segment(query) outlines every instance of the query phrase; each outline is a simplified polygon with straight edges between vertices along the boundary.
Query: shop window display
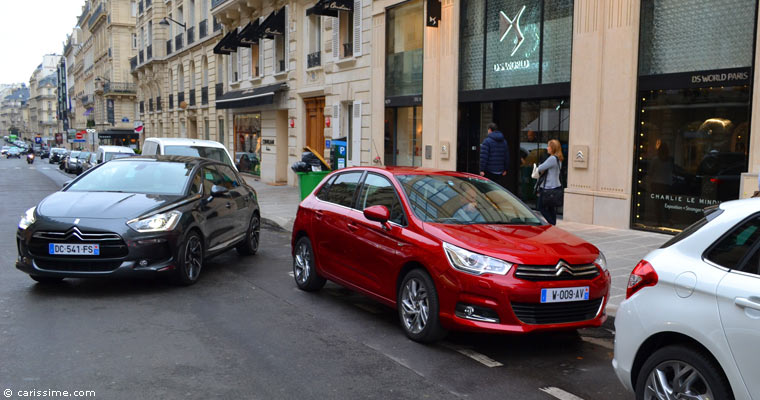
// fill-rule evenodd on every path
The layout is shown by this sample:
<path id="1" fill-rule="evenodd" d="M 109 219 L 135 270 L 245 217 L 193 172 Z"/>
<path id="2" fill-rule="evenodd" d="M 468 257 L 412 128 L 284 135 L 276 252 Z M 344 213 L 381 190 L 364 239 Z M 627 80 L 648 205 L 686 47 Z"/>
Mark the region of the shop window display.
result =
<path id="1" fill-rule="evenodd" d="M 261 175 L 261 117 L 259 113 L 252 114 L 234 115 L 234 121 L 235 143 L 235 161 L 239 171 L 257 175 Z"/>

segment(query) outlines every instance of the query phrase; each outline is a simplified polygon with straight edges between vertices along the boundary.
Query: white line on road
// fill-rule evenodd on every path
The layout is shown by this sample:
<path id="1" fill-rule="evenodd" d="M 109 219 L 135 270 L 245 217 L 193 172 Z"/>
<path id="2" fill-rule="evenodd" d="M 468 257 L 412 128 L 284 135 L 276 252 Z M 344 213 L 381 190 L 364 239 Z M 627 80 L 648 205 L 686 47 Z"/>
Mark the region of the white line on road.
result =
<path id="1" fill-rule="evenodd" d="M 288 275 L 291 277 L 294 277 L 294 273 L 291 271 L 289 273 L 288 271 Z"/>
<path id="2" fill-rule="evenodd" d="M 542 388 L 538 389 L 558 399 L 563 400 L 583 400 L 583 399 L 573 394 L 556 387 L 546 387 Z"/>
<path id="3" fill-rule="evenodd" d="M 446 343 L 442 343 L 441 346 L 448 348 L 468 357 L 490 368 L 499 367 L 503 366 L 503 364 L 489 357 L 477 352 L 470 349 L 465 348 L 451 344 Z"/>

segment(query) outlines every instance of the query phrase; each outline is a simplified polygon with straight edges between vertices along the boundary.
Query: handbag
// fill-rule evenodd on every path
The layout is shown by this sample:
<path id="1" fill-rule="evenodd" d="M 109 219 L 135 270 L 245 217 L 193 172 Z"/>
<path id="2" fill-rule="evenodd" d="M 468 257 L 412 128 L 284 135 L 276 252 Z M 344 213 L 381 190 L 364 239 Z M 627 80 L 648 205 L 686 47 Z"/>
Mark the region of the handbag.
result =
<path id="1" fill-rule="evenodd" d="M 533 169 L 531 174 L 531 178 L 536 179 L 538 179 L 540 176 L 536 163 L 533 163 Z"/>
<path id="2" fill-rule="evenodd" d="M 564 194 L 564 190 L 561 186 L 556 188 L 550 189 L 541 189 L 541 202 L 543 206 L 550 207 L 561 207 L 563 204 Z"/>

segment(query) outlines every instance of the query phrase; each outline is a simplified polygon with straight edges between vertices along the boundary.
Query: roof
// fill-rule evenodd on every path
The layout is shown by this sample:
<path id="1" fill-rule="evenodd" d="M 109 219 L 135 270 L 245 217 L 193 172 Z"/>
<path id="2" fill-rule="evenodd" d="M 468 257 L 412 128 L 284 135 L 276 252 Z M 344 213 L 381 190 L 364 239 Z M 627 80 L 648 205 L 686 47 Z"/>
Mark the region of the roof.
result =
<path id="1" fill-rule="evenodd" d="M 196 157 L 168 155 L 141 155 L 132 157 L 122 158 L 111 160 L 111 162 L 124 162 L 133 161 L 156 162 L 163 162 L 184 163 L 190 165 L 198 165 L 204 163 L 210 163 L 224 165 L 228 165 L 211 159 Z"/>
<path id="2" fill-rule="evenodd" d="M 41 79 L 38 83 L 38 86 L 42 86 L 46 84 L 50 83 L 55 86 L 56 84 L 57 86 L 57 75 L 55 74 L 50 74 Z"/>
<path id="3" fill-rule="evenodd" d="M 29 89 L 25 87 L 21 87 L 23 88 L 16 89 L 9 95 L 5 97 L 5 100 L 16 100 L 25 101 L 29 99 Z"/>
<path id="4" fill-rule="evenodd" d="M 419 167 L 393 166 L 361 166 L 359 167 L 352 167 L 339 170 L 342 171 L 354 170 L 383 171 L 395 175 L 441 175 L 467 177 L 479 177 L 478 175 L 462 172 L 443 170 Z"/>
<path id="5" fill-rule="evenodd" d="M 122 146 L 101 145 L 97 148 L 100 150 L 101 149 L 105 152 L 112 152 L 127 153 L 134 154 L 134 150 L 128 147 Z"/>
<path id="6" fill-rule="evenodd" d="M 146 142 L 150 141 L 158 143 L 165 145 L 182 145 L 189 146 L 193 145 L 206 147 L 225 148 L 221 143 L 215 141 L 209 140 L 194 139 L 184 138 L 161 138 L 152 137 L 144 139 Z"/>

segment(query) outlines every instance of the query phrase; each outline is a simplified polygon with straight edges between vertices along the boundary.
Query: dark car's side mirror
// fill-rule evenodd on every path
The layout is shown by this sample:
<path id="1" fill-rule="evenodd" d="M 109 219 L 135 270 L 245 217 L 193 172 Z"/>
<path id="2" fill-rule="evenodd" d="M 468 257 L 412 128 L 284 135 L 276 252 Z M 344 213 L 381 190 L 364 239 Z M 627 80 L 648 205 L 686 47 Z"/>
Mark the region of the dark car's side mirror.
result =
<path id="1" fill-rule="evenodd" d="M 364 216 L 369 220 L 381 223 L 386 229 L 388 228 L 387 223 L 390 218 L 390 212 L 386 206 L 378 205 L 366 207 L 363 212 Z"/>
<path id="2" fill-rule="evenodd" d="M 218 185 L 213 185 L 210 193 L 212 197 L 222 197 L 228 194 L 230 192 L 229 191 L 226 187 Z"/>

